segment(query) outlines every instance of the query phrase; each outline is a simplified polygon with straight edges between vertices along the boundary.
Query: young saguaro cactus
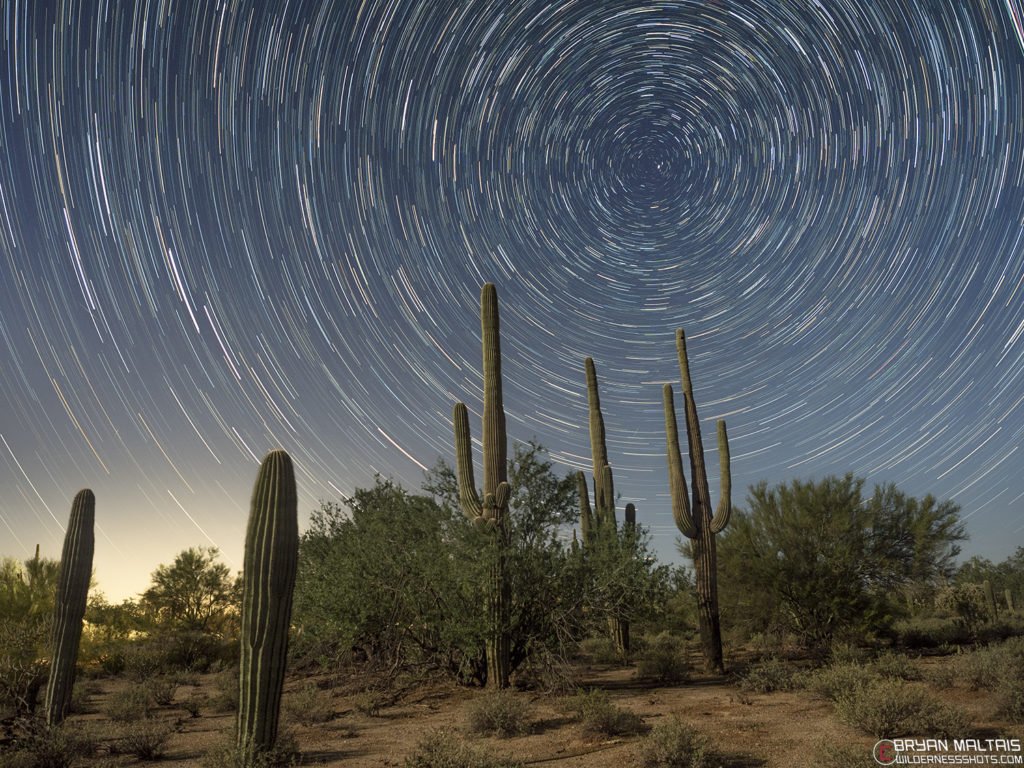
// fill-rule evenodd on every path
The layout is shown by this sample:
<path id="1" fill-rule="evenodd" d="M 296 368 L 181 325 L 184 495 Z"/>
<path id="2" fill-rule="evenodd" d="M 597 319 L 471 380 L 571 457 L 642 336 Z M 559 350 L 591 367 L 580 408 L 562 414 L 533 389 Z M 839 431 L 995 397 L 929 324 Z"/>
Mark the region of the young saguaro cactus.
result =
<path id="1" fill-rule="evenodd" d="M 510 541 L 507 519 L 510 490 L 507 480 L 507 442 L 502 395 L 501 362 L 498 305 L 496 289 L 492 283 L 486 283 L 481 290 L 481 312 L 484 390 L 483 407 L 483 501 L 478 497 L 474 477 L 467 407 L 459 401 L 454 407 L 453 420 L 460 502 L 464 513 L 481 532 L 489 536 L 493 557 L 490 568 L 487 606 L 489 630 L 486 651 L 488 687 L 508 688 L 511 669 L 511 639 L 509 619 L 511 596 L 505 556 Z"/>
<path id="2" fill-rule="evenodd" d="M 298 556 L 297 496 L 293 465 L 288 452 L 274 449 L 266 455 L 260 467 L 253 492 L 244 550 L 242 615 L 241 619 L 240 694 L 237 718 L 237 746 L 247 754 L 270 750 L 276 739 L 285 669 L 292 601 Z"/>
<path id="3" fill-rule="evenodd" d="M 54 726 L 62 722 L 66 716 L 71 699 L 74 677 L 91 574 L 94 548 L 95 497 L 91 489 L 83 489 L 77 493 L 74 499 L 64 541 L 57 585 L 52 636 L 52 658 L 45 704 L 47 725 Z"/>
<path id="4" fill-rule="evenodd" d="M 724 672 L 717 590 L 717 564 L 715 535 L 726 527 L 731 513 L 731 479 L 729 450 L 725 421 L 717 421 L 721 490 L 719 502 L 713 518 L 698 417 L 694 402 L 684 332 L 679 328 L 676 332 L 676 343 L 682 381 L 692 484 L 692 509 L 688 498 L 686 481 L 683 473 L 672 387 L 666 383 L 663 390 L 666 430 L 668 467 L 674 520 L 681 532 L 693 541 L 693 553 L 695 569 L 699 624 L 703 654 L 708 669 L 719 673 Z"/>

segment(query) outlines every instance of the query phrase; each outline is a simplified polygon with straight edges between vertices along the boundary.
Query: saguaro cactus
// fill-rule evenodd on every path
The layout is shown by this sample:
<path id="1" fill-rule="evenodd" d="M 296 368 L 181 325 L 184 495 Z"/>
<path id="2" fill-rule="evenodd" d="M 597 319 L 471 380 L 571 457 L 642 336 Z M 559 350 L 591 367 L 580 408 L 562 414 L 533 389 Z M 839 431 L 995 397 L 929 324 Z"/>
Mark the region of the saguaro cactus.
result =
<path id="1" fill-rule="evenodd" d="M 596 371 L 593 359 L 588 356 L 584 362 L 589 412 L 589 428 L 593 468 L 594 497 L 595 513 L 591 515 L 586 483 L 582 472 L 578 473 L 577 480 L 581 513 L 581 526 L 584 530 L 584 547 L 593 548 L 598 541 L 604 547 L 617 547 L 619 542 L 615 512 L 615 501 L 612 471 L 608 459 L 605 428 L 601 408 Z M 616 648 L 621 655 L 629 652 L 629 622 L 615 615 L 609 617 L 609 626 Z M 635 507 L 631 504 L 627 509 L 627 518 L 632 511 L 631 524 L 635 524 Z"/>
<path id="2" fill-rule="evenodd" d="M 509 619 L 511 595 L 506 569 L 505 553 L 509 543 L 507 519 L 510 490 L 507 480 L 507 442 L 502 395 L 501 362 L 497 292 L 494 284 L 486 283 L 481 290 L 481 312 L 484 390 L 483 409 L 483 483 L 484 499 L 480 500 L 475 486 L 467 408 L 461 401 L 454 406 L 453 420 L 460 502 L 464 513 L 482 533 L 488 535 L 493 556 L 490 568 L 487 605 L 489 633 L 486 650 L 487 682 L 489 687 L 508 688 L 511 669 L 511 637 Z"/>
<path id="3" fill-rule="evenodd" d="M 240 694 L 237 718 L 237 746 L 246 753 L 257 753 L 271 748 L 276 740 L 281 696 L 285 672 L 289 627 L 298 555 L 297 497 L 293 463 L 284 450 L 275 450 L 268 453 L 261 464 L 253 492 L 244 551 L 243 594 L 241 623 Z"/>
<path id="4" fill-rule="evenodd" d="M 667 457 L 674 520 L 681 532 L 693 541 L 693 549 L 700 634 L 705 662 L 709 671 L 724 672 L 717 590 L 717 565 L 715 535 L 726 527 L 731 513 L 731 480 L 728 442 L 725 421 L 720 419 L 717 424 L 721 487 L 720 499 L 713 518 L 698 417 L 693 397 L 684 332 L 679 328 L 675 335 L 682 382 L 692 483 L 692 510 L 688 497 L 686 481 L 683 473 L 672 386 L 665 383 L 663 390 L 666 427 Z"/>
<path id="5" fill-rule="evenodd" d="M 91 489 L 83 489 L 77 493 L 74 499 L 64 541 L 57 585 L 52 636 L 52 658 L 45 705 L 47 723 L 52 727 L 64 721 L 70 703 L 84 615 L 91 576 L 94 545 L 95 497 Z"/>

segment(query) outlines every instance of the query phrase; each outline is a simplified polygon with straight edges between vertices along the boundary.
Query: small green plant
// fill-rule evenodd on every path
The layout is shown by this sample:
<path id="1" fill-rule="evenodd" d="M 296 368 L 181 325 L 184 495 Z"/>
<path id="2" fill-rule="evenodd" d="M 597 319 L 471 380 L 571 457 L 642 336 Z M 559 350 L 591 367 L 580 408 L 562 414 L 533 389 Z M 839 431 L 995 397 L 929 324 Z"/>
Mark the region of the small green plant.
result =
<path id="1" fill-rule="evenodd" d="M 368 688 L 349 697 L 354 708 L 361 714 L 371 717 L 377 717 L 380 713 L 381 708 L 387 704 L 388 697 L 382 690 Z"/>
<path id="2" fill-rule="evenodd" d="M 904 654 L 891 651 L 887 651 L 878 655 L 871 665 L 875 672 L 883 678 L 900 680 L 915 681 L 923 679 L 922 670 Z"/>
<path id="3" fill-rule="evenodd" d="M 599 689 L 592 689 L 567 698 L 565 702 L 565 709 L 574 716 L 579 723 L 582 731 L 586 736 L 634 736 L 642 729 L 642 719 L 634 713 L 620 708 L 610 701 L 606 692 Z"/>
<path id="4" fill-rule="evenodd" d="M 853 643 L 842 641 L 833 641 L 829 648 L 829 662 L 832 664 L 858 664 L 866 661 L 868 653 L 865 649 Z"/>
<path id="5" fill-rule="evenodd" d="M 236 738 L 232 732 L 230 740 L 222 743 L 207 752 L 201 762 L 202 768 L 292 768 L 298 765 L 300 756 L 297 743 L 291 733 L 283 730 L 278 732 L 277 739 L 272 747 L 263 749 L 250 745 L 239 747 L 236 743 Z"/>
<path id="6" fill-rule="evenodd" d="M 1024 723 L 1024 680 L 1020 678 L 1014 680 L 1004 680 L 998 690 L 1000 702 L 998 712 L 999 716 L 1003 717 L 1012 723 L 1019 724 Z"/>
<path id="7" fill-rule="evenodd" d="M 684 682 L 689 678 L 689 667 L 686 661 L 681 641 L 667 632 L 662 632 L 650 640 L 639 656 L 636 673 L 638 677 L 652 679 L 665 684 L 672 684 Z"/>
<path id="8" fill-rule="evenodd" d="M 79 724 L 70 725 L 66 723 L 48 727 L 40 718 L 32 718 L 24 721 L 25 728 L 15 736 L 13 742 L 5 746 L 2 756 L 2 764 L 7 768 L 69 768 L 81 759 L 92 757 L 96 749 L 96 738 L 91 730 Z"/>
<path id="9" fill-rule="evenodd" d="M 638 743 L 636 750 L 636 765 L 640 768 L 710 768 L 714 764 L 707 743 L 706 737 L 688 726 L 677 716 L 656 727 Z"/>
<path id="10" fill-rule="evenodd" d="M 198 693 L 194 692 L 181 702 L 182 708 L 186 710 L 191 718 L 196 718 L 200 716 L 201 709 L 207 702 L 206 697 Z"/>
<path id="11" fill-rule="evenodd" d="M 835 701 L 836 712 L 840 719 L 876 738 L 891 738 L 895 736 L 955 737 L 965 734 L 971 722 L 961 710 L 938 701 L 924 689 L 894 680 L 876 680 L 868 684 L 850 689 L 839 694 Z"/>
<path id="12" fill-rule="evenodd" d="M 239 681 L 238 668 L 234 667 L 223 670 L 216 674 L 213 681 L 215 692 L 208 702 L 218 712 L 237 711 L 239 701 Z"/>
<path id="13" fill-rule="evenodd" d="M 298 689 L 283 697 L 282 707 L 287 717 L 303 726 L 309 726 L 330 721 L 334 716 L 333 700 L 329 691 L 322 690 L 313 683 L 307 683 Z"/>
<path id="14" fill-rule="evenodd" d="M 131 723 L 125 728 L 122 738 L 122 747 L 125 752 L 132 754 L 143 760 L 156 760 L 163 757 L 167 740 L 175 730 L 174 724 L 167 721 L 159 721 L 152 719 L 143 719 Z"/>
<path id="15" fill-rule="evenodd" d="M 148 681 L 144 686 L 145 689 L 154 703 L 159 706 L 168 706 L 173 702 L 177 687 L 176 681 L 169 677 L 159 677 Z"/>
<path id="16" fill-rule="evenodd" d="M 509 756 L 500 755 L 469 745 L 450 730 L 440 729 L 428 733 L 421 739 L 415 750 L 405 761 L 404 768 L 523 768 L 524 763 Z"/>
<path id="17" fill-rule="evenodd" d="M 153 703 L 149 692 L 145 687 L 130 686 L 113 694 L 108 701 L 104 709 L 105 714 L 113 721 L 121 723 L 130 723 L 149 717 L 151 708 Z"/>
<path id="18" fill-rule="evenodd" d="M 802 685 L 808 690 L 826 699 L 835 700 L 845 692 L 862 688 L 877 679 L 875 672 L 868 668 L 857 664 L 844 663 L 830 665 L 801 676 Z"/>
<path id="19" fill-rule="evenodd" d="M 778 658 L 773 656 L 761 660 L 750 665 L 740 676 L 739 687 L 744 691 L 763 694 L 772 692 L 789 690 L 794 687 L 794 670 Z"/>
<path id="20" fill-rule="evenodd" d="M 468 708 L 468 729 L 473 733 L 506 737 L 522 735 L 530 731 L 530 712 L 526 701 L 519 695 L 510 689 L 495 689 L 475 698 Z"/>
<path id="21" fill-rule="evenodd" d="M 578 645 L 578 651 L 585 661 L 592 664 L 599 664 L 618 665 L 622 663 L 622 656 L 616 649 L 614 643 L 610 637 L 604 636 L 591 636 L 580 641 Z"/>

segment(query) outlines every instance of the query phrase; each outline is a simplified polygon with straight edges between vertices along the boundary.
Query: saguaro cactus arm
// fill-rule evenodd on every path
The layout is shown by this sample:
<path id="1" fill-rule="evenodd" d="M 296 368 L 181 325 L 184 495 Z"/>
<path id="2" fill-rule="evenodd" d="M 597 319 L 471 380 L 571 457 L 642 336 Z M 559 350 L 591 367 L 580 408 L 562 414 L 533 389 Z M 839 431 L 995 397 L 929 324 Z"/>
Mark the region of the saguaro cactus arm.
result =
<path id="1" fill-rule="evenodd" d="M 682 465 L 673 392 L 671 385 L 666 383 L 663 388 L 663 392 L 667 445 L 667 457 L 671 499 L 674 521 L 681 532 L 689 538 L 696 538 L 697 530 L 691 512 L 687 485 Z"/>
<path id="2" fill-rule="evenodd" d="M 94 546 L 95 497 L 91 489 L 83 489 L 77 493 L 74 499 L 62 550 L 55 601 L 52 637 L 52 656 L 49 682 L 47 688 L 45 707 L 48 726 L 56 725 L 64 720 L 70 703 L 84 615 L 91 576 Z"/>
<path id="3" fill-rule="evenodd" d="M 725 420 L 717 420 L 717 427 L 718 447 L 720 466 L 720 497 L 715 514 L 711 522 L 711 529 L 713 533 L 720 533 L 727 525 L 731 514 L 731 476 L 729 448 Z"/>

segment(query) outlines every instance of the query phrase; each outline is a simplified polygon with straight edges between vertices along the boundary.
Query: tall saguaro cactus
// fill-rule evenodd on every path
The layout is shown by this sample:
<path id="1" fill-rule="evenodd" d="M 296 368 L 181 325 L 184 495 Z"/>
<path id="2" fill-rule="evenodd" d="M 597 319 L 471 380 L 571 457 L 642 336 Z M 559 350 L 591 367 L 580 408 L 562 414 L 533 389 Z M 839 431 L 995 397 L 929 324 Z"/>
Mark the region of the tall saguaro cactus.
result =
<path id="1" fill-rule="evenodd" d="M 273 449 L 263 459 L 254 487 L 245 543 L 241 626 L 240 695 L 237 717 L 237 746 L 246 753 L 269 750 L 276 740 L 282 690 L 285 672 L 289 628 L 298 556 L 297 496 L 293 465 L 288 452 Z"/>
<path id="2" fill-rule="evenodd" d="M 589 428 L 593 468 L 594 498 L 594 512 L 591 516 L 586 484 L 582 473 L 578 473 L 577 483 L 581 508 L 581 526 L 584 530 L 584 547 L 593 548 L 598 541 L 602 547 L 614 547 L 618 545 L 618 534 L 615 513 L 615 499 L 612 472 L 608 459 L 605 428 L 601 408 L 596 371 L 593 359 L 587 356 L 584 363 L 589 411 Z M 609 626 L 617 651 L 623 655 L 629 652 L 629 621 L 617 616 L 609 616 Z M 629 504 L 627 515 L 633 514 L 629 524 L 635 524 L 635 507 Z"/>
<path id="3" fill-rule="evenodd" d="M 511 639 L 509 619 L 511 596 L 505 556 L 509 541 L 507 516 L 510 490 L 507 480 L 507 442 L 502 395 L 501 362 L 498 305 L 496 289 L 492 283 L 486 283 L 481 290 L 481 312 L 484 390 L 483 407 L 483 501 L 478 497 L 474 477 L 467 407 L 459 401 L 454 407 L 453 420 L 460 502 L 464 513 L 480 531 L 488 536 L 493 556 L 490 567 L 487 606 L 489 628 L 486 653 L 488 687 L 508 688 L 511 669 Z"/>
<path id="4" fill-rule="evenodd" d="M 71 699 L 74 677 L 91 574 L 94 549 L 95 496 L 90 489 L 83 489 L 77 493 L 74 499 L 64 541 L 59 571 L 52 635 L 52 659 L 45 704 L 47 724 L 51 726 L 61 723 L 66 716 Z"/>
<path id="5" fill-rule="evenodd" d="M 675 335 L 682 382 L 692 483 L 692 509 L 688 498 L 686 481 L 683 472 L 672 387 L 666 383 L 663 389 L 666 429 L 668 467 L 674 520 L 681 532 L 693 541 L 693 549 L 700 634 L 703 652 L 708 669 L 719 673 L 724 671 L 717 592 L 717 564 L 715 535 L 726 527 L 731 513 L 731 479 L 728 441 L 724 419 L 717 422 L 721 491 L 719 502 L 713 517 L 698 416 L 694 402 L 684 332 L 679 328 Z"/>

